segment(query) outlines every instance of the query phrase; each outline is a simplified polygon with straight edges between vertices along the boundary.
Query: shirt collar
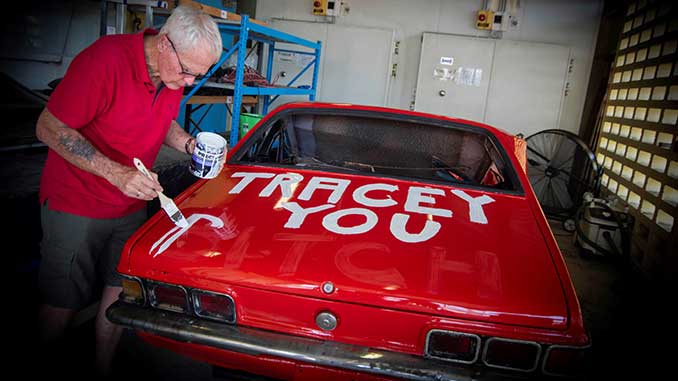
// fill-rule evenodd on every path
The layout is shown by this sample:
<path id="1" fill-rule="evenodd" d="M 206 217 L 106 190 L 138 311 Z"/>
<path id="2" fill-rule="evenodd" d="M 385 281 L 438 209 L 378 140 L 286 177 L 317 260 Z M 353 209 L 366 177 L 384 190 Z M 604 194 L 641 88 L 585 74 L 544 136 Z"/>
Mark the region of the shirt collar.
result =
<path id="1" fill-rule="evenodd" d="M 156 30 L 151 28 L 147 28 L 140 32 L 135 35 L 134 48 L 135 55 L 134 59 L 135 63 L 134 77 L 138 80 L 147 83 L 152 84 L 149 74 L 144 50 L 144 36 L 149 35 L 157 35 L 159 32 Z"/>

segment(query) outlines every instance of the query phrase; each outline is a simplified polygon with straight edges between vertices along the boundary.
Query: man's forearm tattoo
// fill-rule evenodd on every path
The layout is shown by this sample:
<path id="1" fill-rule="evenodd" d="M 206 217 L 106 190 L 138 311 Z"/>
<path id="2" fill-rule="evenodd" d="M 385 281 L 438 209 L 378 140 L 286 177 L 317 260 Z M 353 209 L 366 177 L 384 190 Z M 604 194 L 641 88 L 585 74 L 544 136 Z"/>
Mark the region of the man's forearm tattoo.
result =
<path id="1" fill-rule="evenodd" d="M 75 155 L 83 158 L 89 161 L 94 157 L 95 151 L 94 147 L 90 143 L 83 139 L 78 137 L 73 137 L 61 135 L 59 139 L 60 144 L 65 147 L 67 151 Z"/>

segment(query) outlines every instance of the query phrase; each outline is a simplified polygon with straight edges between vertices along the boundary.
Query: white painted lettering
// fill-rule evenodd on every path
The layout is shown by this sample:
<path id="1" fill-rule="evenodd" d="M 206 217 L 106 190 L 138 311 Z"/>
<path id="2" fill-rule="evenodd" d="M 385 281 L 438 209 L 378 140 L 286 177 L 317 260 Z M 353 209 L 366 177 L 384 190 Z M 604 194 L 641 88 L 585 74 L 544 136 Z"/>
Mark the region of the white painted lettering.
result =
<path id="1" fill-rule="evenodd" d="M 430 195 L 445 195 L 444 190 L 422 187 L 409 187 L 407 199 L 404 206 L 404 210 L 410 212 L 433 215 L 443 217 L 452 217 L 452 213 L 450 210 L 420 206 L 421 203 L 435 204 L 435 198 L 427 196 Z"/>
<path id="2" fill-rule="evenodd" d="M 337 234 L 348 235 L 362 234 L 371 231 L 379 222 L 379 216 L 370 208 L 384 208 L 396 206 L 402 201 L 393 198 L 399 189 L 397 185 L 385 183 L 366 184 L 355 188 L 352 193 L 353 201 L 363 207 L 340 209 L 327 213 L 319 213 L 330 209 L 335 208 L 349 188 L 350 180 L 327 177 L 314 176 L 307 180 L 303 190 L 297 196 L 298 200 L 310 201 L 317 189 L 326 193 L 316 196 L 316 200 L 326 194 L 328 199 L 320 205 L 303 208 L 296 202 L 286 202 L 295 196 L 297 186 L 306 180 L 301 174 L 288 172 L 279 174 L 252 172 L 236 172 L 230 177 L 242 179 L 228 192 L 232 194 L 238 194 L 257 179 L 270 179 L 259 193 L 259 197 L 270 197 L 279 191 L 281 197 L 273 208 L 277 211 L 281 207 L 291 213 L 284 227 L 291 229 L 300 229 L 308 216 L 317 212 L 322 219 L 322 225 L 326 230 Z M 410 186 L 401 213 L 393 213 L 390 219 L 390 232 L 398 240 L 407 243 L 416 243 L 429 240 L 437 235 L 442 227 L 441 222 L 434 220 L 433 216 L 448 218 L 453 216 L 452 210 L 437 207 L 436 203 L 440 197 L 448 196 L 445 190 L 424 186 Z M 493 198 L 487 195 L 474 197 L 461 190 L 451 190 L 452 194 L 467 202 L 469 210 L 469 218 L 472 223 L 487 224 L 488 220 L 484 210 L 485 205 L 495 202 Z M 174 229 L 154 244 L 150 251 L 157 255 L 163 252 L 183 232 Z M 417 218 L 414 213 L 427 216 L 423 221 L 423 226 L 419 232 L 412 232 L 407 230 L 411 218 Z M 353 216 L 342 225 L 340 219 Z M 220 221 L 211 221 L 215 227 Z M 373 191 L 385 193 L 369 193 Z M 353 226 L 346 225 L 353 222 Z"/>
<path id="3" fill-rule="evenodd" d="M 373 211 L 363 208 L 349 208 L 330 213 L 323 218 L 322 225 L 328 230 L 338 234 L 348 235 L 365 233 L 373 228 L 378 223 L 378 217 Z M 366 219 L 365 223 L 350 227 L 344 227 L 339 225 L 338 220 L 343 217 L 349 215 L 363 215 Z"/>
<path id="4" fill-rule="evenodd" d="M 400 241 L 408 243 L 415 243 L 428 240 L 437 234 L 441 227 L 440 223 L 427 219 L 421 232 L 413 234 L 406 231 L 406 226 L 410 216 L 406 214 L 399 213 L 395 213 L 391 219 L 390 228 L 392 234 Z"/>
<path id="5" fill-rule="evenodd" d="M 486 217 L 482 206 L 496 201 L 487 195 L 483 195 L 475 198 L 460 190 L 450 190 L 453 194 L 466 201 L 469 205 L 469 217 L 471 222 L 483 224 L 489 223 Z"/>
<path id="6" fill-rule="evenodd" d="M 296 229 L 300 227 L 303 223 L 307 215 L 335 207 L 335 205 L 326 204 L 314 207 L 308 208 L 302 208 L 298 203 L 294 202 L 288 202 L 286 203 L 282 203 L 281 206 L 292 213 L 284 226 L 286 228 L 291 228 Z"/>
<path id="7" fill-rule="evenodd" d="M 332 190 L 332 192 L 328 198 L 328 203 L 336 204 L 340 199 L 350 183 L 349 180 L 321 177 L 314 177 L 309 180 L 307 185 L 298 197 L 301 200 L 310 200 L 315 190 L 320 189 Z"/>
<path id="8" fill-rule="evenodd" d="M 260 197 L 267 197 L 271 196 L 276 187 L 280 187 L 281 196 L 289 199 L 292 195 L 294 187 L 301 181 L 303 180 L 303 176 L 299 174 L 293 173 L 286 173 L 284 174 L 278 174 L 259 194 Z"/>
<path id="9" fill-rule="evenodd" d="M 393 192 L 398 190 L 398 186 L 380 183 L 376 183 L 374 184 L 368 184 L 357 188 L 353 193 L 353 199 L 357 202 L 365 206 L 374 207 L 385 207 L 397 205 L 396 201 L 392 199 L 390 195 L 386 195 L 387 199 L 377 199 L 371 198 L 366 195 L 367 192 L 375 190 L 383 190 L 389 192 Z"/>
<path id="10" fill-rule="evenodd" d="M 242 178 L 239 183 L 230 190 L 228 194 L 238 194 L 248 185 L 256 178 L 271 178 L 275 175 L 271 173 L 242 172 L 236 172 L 231 175 L 232 178 Z"/>
<path id="11" fill-rule="evenodd" d="M 182 235 L 187 231 L 198 221 L 202 219 L 209 221 L 211 227 L 218 229 L 224 227 L 224 223 L 222 219 L 218 217 L 206 214 L 192 214 L 187 219 L 188 225 L 183 228 L 176 226 L 174 226 L 169 230 L 151 246 L 149 252 L 154 258 L 161 254 Z M 157 247 L 158 249 L 153 255 L 152 253 Z"/>

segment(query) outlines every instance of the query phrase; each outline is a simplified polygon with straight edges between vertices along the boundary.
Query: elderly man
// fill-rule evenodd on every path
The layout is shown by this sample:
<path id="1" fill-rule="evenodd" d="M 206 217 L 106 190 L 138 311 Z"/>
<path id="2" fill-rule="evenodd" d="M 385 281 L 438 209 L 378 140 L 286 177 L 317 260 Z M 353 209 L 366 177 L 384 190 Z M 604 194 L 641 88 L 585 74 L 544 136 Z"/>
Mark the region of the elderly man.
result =
<path id="1" fill-rule="evenodd" d="M 81 52 L 72 62 L 65 76 L 50 98 L 37 123 L 36 132 L 39 139 L 50 147 L 42 176 L 40 194 L 43 240 L 41 244 L 42 258 L 39 279 L 42 301 L 40 312 L 41 334 L 46 343 L 52 343 L 62 338 L 76 311 L 88 305 L 99 281 L 104 287 L 96 320 L 96 367 L 103 375 L 109 372 L 122 329 L 106 320 L 105 311 L 121 291 L 121 280 L 115 271 L 124 242 L 145 220 L 145 201 L 152 200 L 162 188 L 157 179 L 151 180 L 140 173 L 133 165 L 133 158 L 138 156 L 150 169 L 163 143 L 182 152 L 192 153 L 196 141 L 175 122 L 184 86 L 193 84 L 197 76 L 205 74 L 221 55 L 222 43 L 216 23 L 207 15 L 191 7 L 177 7 L 159 32 L 148 28 L 139 34 L 104 36 Z"/>

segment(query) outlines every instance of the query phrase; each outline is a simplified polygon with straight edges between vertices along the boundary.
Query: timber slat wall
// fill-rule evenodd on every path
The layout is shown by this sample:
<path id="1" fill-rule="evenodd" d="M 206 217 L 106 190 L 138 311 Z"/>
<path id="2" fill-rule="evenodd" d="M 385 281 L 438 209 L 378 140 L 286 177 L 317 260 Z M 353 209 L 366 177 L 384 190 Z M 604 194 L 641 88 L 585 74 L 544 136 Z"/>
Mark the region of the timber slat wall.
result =
<path id="1" fill-rule="evenodd" d="M 625 20 L 608 86 L 596 149 L 597 160 L 605 167 L 602 182 L 604 194 L 616 196 L 628 205 L 630 212 L 636 217 L 631 246 L 631 257 L 641 270 L 651 278 L 674 283 L 678 274 L 678 153 L 678 31 L 677 5 L 670 1 L 637 0 L 629 2 Z"/>

